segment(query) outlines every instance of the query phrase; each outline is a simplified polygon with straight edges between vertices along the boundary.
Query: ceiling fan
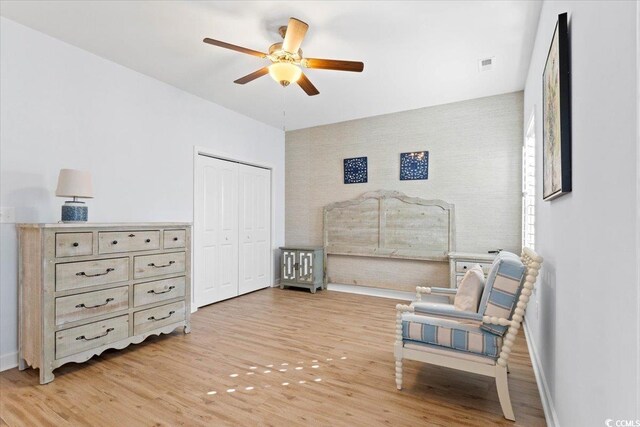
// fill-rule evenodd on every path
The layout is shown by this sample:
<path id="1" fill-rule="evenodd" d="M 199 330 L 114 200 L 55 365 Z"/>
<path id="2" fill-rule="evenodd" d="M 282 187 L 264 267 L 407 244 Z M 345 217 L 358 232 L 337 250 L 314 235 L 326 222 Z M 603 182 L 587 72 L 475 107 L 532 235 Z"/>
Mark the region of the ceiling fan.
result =
<path id="1" fill-rule="evenodd" d="M 320 93 L 302 71 L 300 67 L 308 68 L 356 72 L 362 72 L 364 67 L 362 62 L 312 58 L 304 58 L 300 46 L 308 29 L 308 24 L 293 17 L 289 19 L 288 25 L 279 28 L 279 33 L 283 38 L 283 42 L 274 44 L 269 47 L 269 54 L 235 45 L 206 37 L 203 42 L 228 49 L 270 60 L 272 64 L 238 79 L 233 82 L 239 84 L 246 84 L 269 73 L 273 79 L 285 87 L 295 82 L 311 97 Z"/>

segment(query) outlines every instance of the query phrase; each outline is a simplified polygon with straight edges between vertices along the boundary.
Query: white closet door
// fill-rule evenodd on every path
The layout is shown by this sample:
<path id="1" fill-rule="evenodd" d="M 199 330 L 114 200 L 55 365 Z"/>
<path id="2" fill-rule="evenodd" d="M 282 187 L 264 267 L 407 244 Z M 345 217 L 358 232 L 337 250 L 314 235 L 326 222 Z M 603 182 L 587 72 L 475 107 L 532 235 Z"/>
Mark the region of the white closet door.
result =
<path id="1" fill-rule="evenodd" d="M 202 306 L 238 295 L 238 164 L 199 155 L 196 160 L 195 205 L 195 227 L 197 231 L 194 242 L 195 250 L 194 275 L 195 279 L 194 290 L 194 298 L 197 306 Z"/>
<path id="2" fill-rule="evenodd" d="M 269 276 L 271 259 L 270 234 L 271 214 L 271 179 L 270 170 L 239 164 L 239 171 L 239 293 L 243 294 L 270 286 Z"/>

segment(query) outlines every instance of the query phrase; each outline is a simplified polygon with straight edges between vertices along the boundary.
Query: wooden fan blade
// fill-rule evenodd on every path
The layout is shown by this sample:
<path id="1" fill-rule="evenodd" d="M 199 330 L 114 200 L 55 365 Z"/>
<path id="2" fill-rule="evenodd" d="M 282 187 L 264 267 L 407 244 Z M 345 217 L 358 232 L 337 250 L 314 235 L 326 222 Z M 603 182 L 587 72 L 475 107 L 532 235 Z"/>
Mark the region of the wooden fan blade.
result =
<path id="1" fill-rule="evenodd" d="M 269 71 L 268 67 L 264 67 L 256 71 L 238 79 L 234 81 L 234 83 L 239 84 L 245 84 L 265 75 L 268 74 Z"/>
<path id="2" fill-rule="evenodd" d="M 291 17 L 288 24 L 282 46 L 283 50 L 290 53 L 297 53 L 304 38 L 308 29 L 308 24 L 302 21 L 295 18 Z"/>
<path id="3" fill-rule="evenodd" d="M 309 80 L 303 72 L 297 82 L 297 84 L 308 94 L 306 95 L 313 96 L 319 94 L 319 92 L 315 86 Z"/>
<path id="4" fill-rule="evenodd" d="M 301 64 L 307 68 L 320 69 L 334 70 L 343 71 L 358 72 L 362 72 L 364 68 L 364 64 L 361 62 L 326 59 L 312 58 L 307 58 L 302 60 Z"/>
<path id="5" fill-rule="evenodd" d="M 262 58 L 266 58 L 266 54 L 261 52 L 239 46 L 231 44 L 217 40 L 209 38 L 204 38 L 203 42 L 216 46 L 228 49 L 247 54 L 255 56 Z"/>

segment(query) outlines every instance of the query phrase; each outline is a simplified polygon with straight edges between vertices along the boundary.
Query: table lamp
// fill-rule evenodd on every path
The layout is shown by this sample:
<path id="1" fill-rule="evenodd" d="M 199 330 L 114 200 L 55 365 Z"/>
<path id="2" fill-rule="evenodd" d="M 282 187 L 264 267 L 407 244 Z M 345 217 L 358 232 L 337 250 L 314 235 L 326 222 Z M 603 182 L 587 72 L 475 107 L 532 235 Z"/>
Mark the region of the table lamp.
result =
<path id="1" fill-rule="evenodd" d="M 88 218 L 88 208 L 84 202 L 76 200 L 79 198 L 93 198 L 93 192 L 92 181 L 90 172 L 71 169 L 61 169 L 59 174 L 56 192 L 56 196 L 61 197 L 72 197 L 73 201 L 66 201 L 62 207 L 61 212 L 61 218 L 62 222 L 87 222 Z"/>

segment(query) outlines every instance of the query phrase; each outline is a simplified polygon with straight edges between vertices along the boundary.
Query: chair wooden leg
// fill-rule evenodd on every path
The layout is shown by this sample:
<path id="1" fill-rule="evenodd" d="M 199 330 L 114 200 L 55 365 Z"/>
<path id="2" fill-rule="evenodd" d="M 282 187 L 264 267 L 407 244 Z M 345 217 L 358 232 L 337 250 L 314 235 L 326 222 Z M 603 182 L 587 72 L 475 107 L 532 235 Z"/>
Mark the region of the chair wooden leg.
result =
<path id="1" fill-rule="evenodd" d="M 515 421 L 515 418 L 511 404 L 508 386 L 507 371 L 506 367 L 496 366 L 496 385 L 499 399 L 504 416 L 507 420 Z"/>
<path id="2" fill-rule="evenodd" d="M 395 374 L 396 380 L 396 386 L 398 390 L 402 390 L 403 374 L 403 363 L 401 357 L 400 359 L 396 359 L 395 366 L 396 376 Z"/>

